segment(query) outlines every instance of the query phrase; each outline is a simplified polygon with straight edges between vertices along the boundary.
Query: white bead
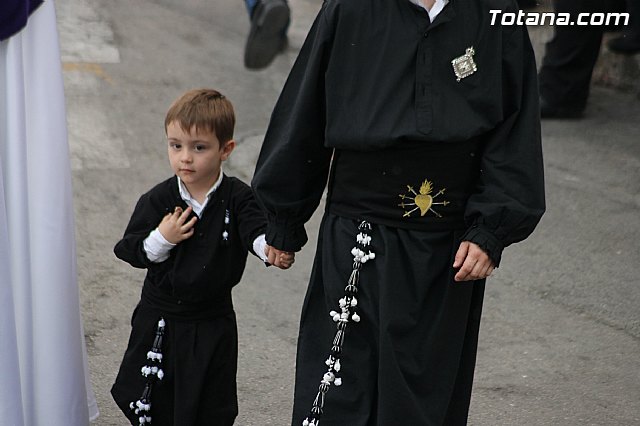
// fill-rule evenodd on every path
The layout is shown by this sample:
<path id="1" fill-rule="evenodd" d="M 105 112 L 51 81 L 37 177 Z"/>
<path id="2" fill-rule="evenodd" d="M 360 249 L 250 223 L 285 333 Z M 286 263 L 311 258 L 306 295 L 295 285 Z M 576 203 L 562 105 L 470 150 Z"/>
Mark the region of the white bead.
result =
<path id="1" fill-rule="evenodd" d="M 341 365 L 339 360 L 336 360 L 335 365 L 334 363 L 334 368 L 336 372 L 339 372 L 341 368 Z"/>
<path id="2" fill-rule="evenodd" d="M 134 401 L 133 403 L 132 401 L 129 405 L 130 409 L 132 409 L 132 411 L 135 407 Z"/>
<path id="3" fill-rule="evenodd" d="M 329 372 L 328 372 L 324 374 L 323 379 L 328 382 L 333 382 L 335 378 L 335 376 L 333 373 Z"/>
<path id="4" fill-rule="evenodd" d="M 341 386 L 342 382 L 341 378 L 336 378 L 334 382 L 335 386 Z"/>
<path id="5" fill-rule="evenodd" d="M 353 256 L 357 256 L 358 250 L 355 246 L 353 249 L 352 247 L 351 253 Z"/>
<path id="6" fill-rule="evenodd" d="M 341 298 L 339 301 L 339 306 L 342 308 L 346 306 L 346 298 Z"/>
<path id="7" fill-rule="evenodd" d="M 369 255 L 368 255 L 370 259 L 373 259 L 371 260 L 375 259 L 375 253 L 371 252 L 369 252 Z"/>
<path id="8" fill-rule="evenodd" d="M 334 310 L 333 310 L 332 311 L 331 310 L 329 314 L 332 318 L 333 317 L 338 313 Z"/>
<path id="9" fill-rule="evenodd" d="M 333 321 L 336 322 L 337 322 L 341 319 L 341 315 L 337 313 L 333 316 Z"/>
<path id="10" fill-rule="evenodd" d="M 139 417 L 139 422 L 140 424 L 144 424 L 146 421 L 145 417 Z"/>
<path id="11" fill-rule="evenodd" d="M 304 426 L 309 426 L 309 422 L 308 419 L 305 419 L 302 424 Z"/>
<path id="12" fill-rule="evenodd" d="M 340 315 L 340 319 L 346 320 L 347 318 L 348 320 L 349 314 L 348 312 L 344 312 Z"/>
<path id="13" fill-rule="evenodd" d="M 356 313 L 355 312 L 352 316 L 352 320 L 357 323 L 358 322 L 360 322 L 360 316 Z"/>
<path id="14" fill-rule="evenodd" d="M 227 239 L 229 234 L 227 233 L 229 232 L 225 231 L 222 233 L 223 238 L 226 239 Z"/>
<path id="15" fill-rule="evenodd" d="M 164 375 L 164 373 L 162 369 L 159 369 L 157 375 L 158 379 L 161 380 L 163 379 Z"/>
<path id="16" fill-rule="evenodd" d="M 354 296 L 351 301 L 351 306 L 353 307 L 357 306 L 357 302 L 358 303 L 356 298 Z"/>
<path id="17" fill-rule="evenodd" d="M 165 323 L 164 319 L 160 319 L 158 323 L 158 326 L 161 327 L 165 327 Z"/>
<path id="18" fill-rule="evenodd" d="M 157 353 L 159 354 L 156 354 L 156 358 L 160 361 L 162 361 L 163 355 L 161 353 Z"/>
<path id="19" fill-rule="evenodd" d="M 155 353 L 153 351 L 149 351 L 147 354 L 147 358 L 152 360 L 155 359 Z"/>

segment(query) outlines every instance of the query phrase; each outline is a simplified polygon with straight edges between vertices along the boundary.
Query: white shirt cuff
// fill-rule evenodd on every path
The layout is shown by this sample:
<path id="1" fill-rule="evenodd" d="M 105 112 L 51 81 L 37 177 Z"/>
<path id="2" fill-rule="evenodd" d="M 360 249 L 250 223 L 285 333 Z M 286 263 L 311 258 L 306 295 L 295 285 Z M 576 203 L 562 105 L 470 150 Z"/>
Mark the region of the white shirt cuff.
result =
<path id="1" fill-rule="evenodd" d="M 157 227 L 156 229 L 151 232 L 148 237 L 144 240 L 143 245 L 144 250 L 149 260 L 154 263 L 159 263 L 168 260 L 171 250 L 175 245 L 166 240 Z"/>
<path id="2" fill-rule="evenodd" d="M 268 259 L 265 253 L 266 243 L 266 239 L 265 234 L 261 234 L 254 240 L 253 245 L 253 250 L 254 252 L 263 262 L 268 263 Z"/>

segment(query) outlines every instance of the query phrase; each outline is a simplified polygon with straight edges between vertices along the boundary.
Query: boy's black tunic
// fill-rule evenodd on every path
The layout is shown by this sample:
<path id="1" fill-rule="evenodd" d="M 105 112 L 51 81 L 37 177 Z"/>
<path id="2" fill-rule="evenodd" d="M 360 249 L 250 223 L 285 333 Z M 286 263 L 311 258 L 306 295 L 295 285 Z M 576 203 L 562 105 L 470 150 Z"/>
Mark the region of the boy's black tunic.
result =
<path id="1" fill-rule="evenodd" d="M 237 413 L 236 385 L 237 331 L 231 296 L 232 289 L 240 280 L 245 267 L 248 252 L 257 236 L 264 232 L 265 217 L 255 201 L 250 187 L 238 179 L 225 175 L 195 225 L 194 235 L 171 249 L 169 260 L 158 263 L 149 262 L 143 247 L 143 241 L 159 224 L 164 216 L 179 206 L 186 210 L 187 205 L 180 196 L 176 176 L 159 184 L 140 198 L 122 239 L 114 248 L 116 256 L 138 268 L 147 268 L 140 302 L 133 313 L 131 338 L 111 394 L 121 408 L 137 425 L 137 418 L 129 409 L 129 403 L 140 398 L 146 380 L 139 372 L 153 343 L 156 325 L 161 316 L 166 320 L 163 359 L 165 378 L 152 390 L 152 416 L 154 425 L 191 425 L 210 424 L 213 417 L 219 425 L 231 425 Z"/>
<path id="2" fill-rule="evenodd" d="M 526 238 L 534 229 L 545 209 L 536 66 L 526 27 L 491 25 L 491 9 L 517 13 L 515 0 L 451 0 L 431 24 L 425 11 L 408 0 L 325 0 L 275 107 L 252 183 L 256 196 L 268 214 L 267 243 L 283 250 L 299 250 L 307 241 L 304 226 L 319 203 L 328 178 L 327 208 L 320 231 L 316 259 L 302 314 L 298 350 L 293 426 L 302 424 L 316 396 L 336 327 L 328 313 L 337 306 L 352 268 L 351 252 L 360 219 L 373 224 L 371 247 L 377 257 L 361 267 L 358 306 L 362 321 L 347 328 L 342 357 L 342 387 L 332 387 L 326 395 L 321 425 L 461 425 L 466 423 L 474 368 L 484 281 L 454 283 L 453 258 L 461 240 L 472 241 L 484 249 L 498 266 L 503 247 Z M 458 80 L 451 62 L 467 54 L 473 57 L 476 71 Z M 418 209 L 418 198 L 430 196 L 429 208 Z"/>

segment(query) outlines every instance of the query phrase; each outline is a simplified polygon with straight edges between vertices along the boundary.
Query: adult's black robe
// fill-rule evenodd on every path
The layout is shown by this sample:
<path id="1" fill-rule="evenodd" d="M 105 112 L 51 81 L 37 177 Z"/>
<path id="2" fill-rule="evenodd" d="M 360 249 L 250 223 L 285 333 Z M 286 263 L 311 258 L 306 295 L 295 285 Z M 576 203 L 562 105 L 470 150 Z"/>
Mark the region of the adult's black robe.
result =
<path id="1" fill-rule="evenodd" d="M 503 248 L 530 235 L 544 212 L 544 190 L 535 59 L 525 26 L 491 25 L 491 9 L 517 13 L 514 0 L 451 0 L 431 24 L 427 12 L 406 0 L 325 0 L 289 76 L 273 112 L 252 183 L 258 200 L 268 214 L 267 243 L 284 250 L 299 250 L 307 241 L 304 225 L 317 207 L 329 179 L 329 192 L 312 275 L 302 313 L 298 348 L 293 424 L 300 425 L 310 409 L 318 389 L 336 327 L 328 313 L 336 308 L 352 268 L 351 252 L 360 219 L 373 223 L 371 246 L 377 257 L 361 267 L 358 309 L 363 321 L 348 326 L 342 356 L 342 386 L 331 388 L 326 395 L 322 425 L 457 425 L 466 423 L 476 351 L 484 281 L 454 283 L 453 257 L 461 240 L 472 241 L 484 249 L 498 266 Z M 431 202 L 453 198 L 448 205 L 435 205 L 423 215 L 407 215 L 397 196 L 413 191 L 429 179 L 434 185 Z M 458 80 L 451 63 L 471 48 L 477 71 Z M 452 187 L 438 198 L 437 189 Z"/>
<path id="2" fill-rule="evenodd" d="M 144 251 L 143 242 L 168 212 L 173 212 L 177 205 L 186 210 L 187 204 L 181 198 L 175 176 L 157 185 L 139 199 L 123 237 L 114 248 L 115 255 L 135 267 L 147 269 L 140 302 L 133 315 L 131 336 L 117 377 L 111 391 L 116 402 L 133 424 L 138 424 L 138 417 L 128 405 L 140 398 L 147 381 L 141 374 L 141 367 L 150 364 L 146 354 L 152 348 L 159 319 L 163 318 L 166 323 L 162 347 L 164 379 L 155 383 L 151 395 L 151 415 L 153 425 L 199 425 L 204 424 L 231 425 L 237 415 L 236 377 L 237 353 L 237 330 L 231 295 L 232 288 L 240 281 L 248 254 L 256 237 L 264 232 L 265 218 L 254 198 L 250 187 L 236 178 L 225 175 L 194 226 L 194 235 L 172 248 L 169 259 L 158 263 L 151 262 Z"/>

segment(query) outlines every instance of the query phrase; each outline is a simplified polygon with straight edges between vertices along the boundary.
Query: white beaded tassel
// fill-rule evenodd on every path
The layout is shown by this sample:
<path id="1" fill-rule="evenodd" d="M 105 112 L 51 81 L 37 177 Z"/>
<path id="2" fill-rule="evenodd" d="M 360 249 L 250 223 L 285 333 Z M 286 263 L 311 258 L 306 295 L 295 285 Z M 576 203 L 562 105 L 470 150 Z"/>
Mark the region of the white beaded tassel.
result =
<path id="1" fill-rule="evenodd" d="M 142 395 L 138 401 L 130 403 L 129 407 L 138 417 L 139 426 L 144 426 L 151 425 L 151 394 L 155 380 L 162 380 L 164 373 L 160 367 L 163 359 L 162 352 L 162 344 L 164 333 L 164 328 L 166 324 L 162 317 L 158 322 L 155 336 L 152 348 L 147 354 L 147 359 L 151 361 L 148 365 L 144 365 L 141 369 L 141 373 L 147 380 Z"/>
<path id="2" fill-rule="evenodd" d="M 357 246 L 350 251 L 353 256 L 353 269 L 345 289 L 345 296 L 338 301 L 340 311 L 332 310 L 329 314 L 336 324 L 337 331 L 332 344 L 331 352 L 325 363 L 328 368 L 320 383 L 318 391 L 309 415 L 303 422 L 302 426 L 319 426 L 324 407 L 325 396 L 331 385 L 341 386 L 343 380 L 335 375 L 341 370 L 340 357 L 342 353 L 345 332 L 347 325 L 350 321 L 358 323 L 361 319 L 356 310 L 358 303 L 356 296 L 358 288 L 360 270 L 363 264 L 375 258 L 375 254 L 369 250 L 365 252 L 371 241 L 371 237 L 366 233 L 371 231 L 371 226 L 367 221 L 362 221 L 358 228 L 360 232 L 356 237 Z"/>

